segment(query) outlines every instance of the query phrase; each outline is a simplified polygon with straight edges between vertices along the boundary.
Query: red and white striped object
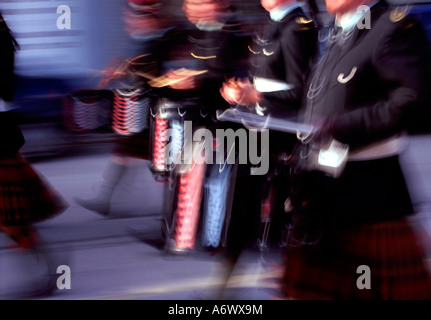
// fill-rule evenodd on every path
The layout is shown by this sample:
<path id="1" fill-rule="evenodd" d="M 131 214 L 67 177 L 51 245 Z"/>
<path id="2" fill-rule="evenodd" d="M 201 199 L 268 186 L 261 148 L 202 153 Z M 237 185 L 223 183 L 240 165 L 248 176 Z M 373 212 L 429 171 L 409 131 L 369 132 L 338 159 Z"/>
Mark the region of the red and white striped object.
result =
<path id="1" fill-rule="evenodd" d="M 164 119 L 159 114 L 155 116 L 155 125 L 153 143 L 153 155 L 152 153 L 153 161 L 154 170 L 163 171 L 166 169 L 166 160 L 165 147 L 168 143 L 167 138 L 169 123 L 169 119 Z"/>
<path id="2" fill-rule="evenodd" d="M 117 89 L 114 94 L 113 119 L 113 128 L 116 133 L 123 135 L 129 135 L 140 132 L 148 127 L 149 115 L 149 108 L 150 106 L 149 99 L 142 94 L 141 90 L 137 89 L 133 90 L 128 89 L 122 90 Z"/>
<path id="3" fill-rule="evenodd" d="M 178 202 L 176 214 L 176 223 L 174 237 L 174 241 L 177 249 L 193 249 L 195 245 L 197 229 L 199 224 L 201 200 L 202 190 L 206 164 L 194 164 L 189 168 L 191 169 L 180 175 L 179 182 Z"/>

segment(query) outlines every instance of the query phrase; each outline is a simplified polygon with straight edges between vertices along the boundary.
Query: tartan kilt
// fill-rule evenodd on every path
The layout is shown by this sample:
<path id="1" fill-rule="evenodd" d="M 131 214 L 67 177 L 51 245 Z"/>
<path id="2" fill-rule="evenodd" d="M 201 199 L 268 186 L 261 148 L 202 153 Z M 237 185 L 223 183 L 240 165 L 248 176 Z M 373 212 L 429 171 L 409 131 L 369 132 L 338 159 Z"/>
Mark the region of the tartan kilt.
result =
<path id="1" fill-rule="evenodd" d="M 419 237 L 408 218 L 402 218 L 397 220 L 365 225 L 353 228 L 326 230 L 318 241 L 311 245 L 300 245 L 296 240 L 286 247 L 285 256 L 285 267 L 282 284 L 282 292 L 289 298 L 304 300 L 357 300 L 361 299 L 378 300 L 426 300 L 431 299 L 431 279 Z M 356 281 L 362 281 L 364 271 L 357 268 L 364 265 L 368 266 L 371 276 L 370 289 L 365 288 L 359 289 Z"/>
<path id="2" fill-rule="evenodd" d="M 0 159 L 0 225 L 7 226 L 15 226 L 26 225 L 42 221 L 53 217 L 61 213 L 66 209 L 68 205 L 56 191 L 51 187 L 47 181 L 35 171 L 28 161 L 18 153 L 15 156 L 4 159 Z"/>

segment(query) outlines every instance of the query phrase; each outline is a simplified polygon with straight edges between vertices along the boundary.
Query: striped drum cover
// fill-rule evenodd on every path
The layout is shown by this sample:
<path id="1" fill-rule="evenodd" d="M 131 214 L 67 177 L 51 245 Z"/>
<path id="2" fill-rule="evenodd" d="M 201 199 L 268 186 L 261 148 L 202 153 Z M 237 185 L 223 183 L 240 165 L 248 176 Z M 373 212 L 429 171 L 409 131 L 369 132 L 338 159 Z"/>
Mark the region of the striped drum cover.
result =
<path id="1" fill-rule="evenodd" d="M 203 182 L 205 173 L 205 164 L 193 164 L 188 171 L 181 174 L 179 178 L 179 184 L 176 215 L 176 221 L 174 235 L 174 242 L 177 250 L 190 250 L 194 249 L 197 230 L 199 222 Z"/>
<path id="2" fill-rule="evenodd" d="M 109 126 L 111 115 L 111 99 L 99 92 L 95 91 L 83 91 L 78 93 L 72 94 L 66 97 L 63 102 L 63 123 L 67 129 L 73 132 L 77 132 L 90 131 Z"/>
<path id="3" fill-rule="evenodd" d="M 204 205 L 202 239 L 202 245 L 206 247 L 213 247 L 215 248 L 219 246 L 223 229 L 226 213 L 228 208 L 227 204 L 228 200 L 229 184 L 233 165 L 229 164 L 223 164 L 221 165 L 213 165 L 209 176 L 205 184 Z"/>
<path id="4" fill-rule="evenodd" d="M 151 157 L 152 161 L 151 168 L 153 172 L 160 173 L 166 173 L 172 170 L 175 166 L 175 164 L 180 162 L 181 158 L 184 140 L 184 123 L 179 111 L 179 105 L 166 99 L 161 99 L 157 105 L 157 109 L 155 113 L 151 110 Z"/>
<path id="5" fill-rule="evenodd" d="M 114 93 L 113 110 L 113 121 L 112 125 L 115 132 L 121 135 L 130 135 L 141 132 L 148 128 L 150 102 L 150 98 L 140 89 L 132 89 L 116 89 Z"/>
<path id="6" fill-rule="evenodd" d="M 167 144 L 169 123 L 169 119 L 165 119 L 160 115 L 156 115 L 154 121 L 154 130 L 152 154 L 152 161 L 153 169 L 157 171 L 165 171 L 167 167 L 166 168 L 165 153 L 165 147 Z"/>

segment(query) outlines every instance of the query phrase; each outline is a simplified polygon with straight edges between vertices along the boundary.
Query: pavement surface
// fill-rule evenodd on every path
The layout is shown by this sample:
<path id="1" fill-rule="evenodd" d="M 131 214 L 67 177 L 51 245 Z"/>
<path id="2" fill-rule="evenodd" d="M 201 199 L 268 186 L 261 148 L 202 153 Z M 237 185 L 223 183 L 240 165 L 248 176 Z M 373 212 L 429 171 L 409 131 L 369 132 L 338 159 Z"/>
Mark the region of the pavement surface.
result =
<path id="1" fill-rule="evenodd" d="M 46 144 L 54 129 L 47 126 L 45 131 L 40 128 L 26 128 L 25 133 L 28 142 L 24 153 L 42 176 L 63 195 L 69 206 L 63 214 L 38 224 L 37 228 L 49 247 L 59 266 L 67 266 L 70 271 L 70 288 L 57 289 L 52 296 L 27 297 L 27 292 L 40 285 L 40 279 L 43 269 L 40 261 L 30 254 L 12 248 L 9 239 L 0 233 L 0 299 L 7 300 L 25 299 L 50 300 L 214 300 L 225 282 L 223 274 L 226 270 L 220 260 L 220 256 L 199 247 L 189 254 L 172 254 L 160 247 L 164 184 L 155 180 L 149 169 L 149 163 L 144 160 L 138 160 L 114 193 L 110 217 L 104 217 L 81 207 L 74 201 L 74 197 L 91 198 L 96 194 L 110 162 L 110 137 L 92 137 L 97 143 L 59 145 L 57 151 L 44 156 L 40 143 Z M 282 273 L 281 250 L 275 249 L 263 252 L 253 249 L 244 252 L 239 262 L 233 271 L 223 296 L 222 300 L 276 300 L 279 293 L 278 289 Z M 402 158 L 402 163 L 405 170 L 412 196 L 418 213 L 413 219 L 420 219 L 427 246 L 427 260 L 431 257 L 430 243 L 431 235 L 431 135 L 417 135 L 409 138 L 409 144 Z M 58 141 L 62 136 L 57 136 L 51 141 Z M 59 271 L 58 278 L 64 274 Z"/>

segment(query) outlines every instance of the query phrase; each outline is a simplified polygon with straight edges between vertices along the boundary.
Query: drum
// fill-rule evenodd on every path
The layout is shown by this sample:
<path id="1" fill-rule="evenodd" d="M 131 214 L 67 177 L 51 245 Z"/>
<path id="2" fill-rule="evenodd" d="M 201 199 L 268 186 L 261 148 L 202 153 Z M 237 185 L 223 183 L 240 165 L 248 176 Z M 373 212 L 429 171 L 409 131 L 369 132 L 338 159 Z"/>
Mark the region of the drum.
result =
<path id="1" fill-rule="evenodd" d="M 224 230 L 226 216 L 229 212 L 230 208 L 229 203 L 230 183 L 234 165 L 230 164 L 215 164 L 211 166 L 211 170 L 206 180 L 204 190 L 203 222 L 202 225 L 202 245 L 205 247 L 210 247 L 217 248 L 220 244 L 223 230 Z"/>
<path id="2" fill-rule="evenodd" d="M 182 251 L 188 251 L 193 250 L 195 246 L 196 238 L 200 217 L 200 213 L 203 184 L 205 173 L 206 164 L 196 164 L 191 166 L 189 170 L 179 175 L 177 203 L 175 214 L 175 227 L 173 235 L 173 244 L 176 246 L 168 248 L 171 250 Z"/>
<path id="3" fill-rule="evenodd" d="M 165 181 L 169 181 L 165 186 L 165 199 L 164 203 L 168 204 L 164 212 L 162 231 L 165 238 L 166 250 L 171 253 L 186 253 L 195 250 L 198 227 L 200 223 L 202 198 L 204 191 L 204 181 L 207 167 L 206 163 L 195 162 L 192 156 L 202 149 L 203 142 L 194 142 L 192 137 L 194 130 L 201 128 L 202 123 L 205 116 L 196 104 L 189 100 L 180 103 L 167 99 L 160 99 L 155 110 L 151 112 L 152 131 L 152 160 L 151 169 L 158 178 L 163 175 Z M 186 128 L 186 121 L 190 121 L 190 127 Z M 191 155 L 185 155 L 190 151 Z"/>
<path id="4" fill-rule="evenodd" d="M 142 132 L 149 127 L 149 116 L 151 99 L 148 95 L 148 92 L 138 88 L 128 88 L 124 89 L 115 89 L 114 92 L 112 126 L 115 132 L 121 135 L 131 135 Z"/>
<path id="5" fill-rule="evenodd" d="M 154 111 L 150 109 L 151 116 L 150 120 L 151 158 L 151 163 L 150 170 L 157 176 L 167 176 L 170 172 L 180 160 L 183 146 L 184 130 L 183 120 L 178 111 L 180 107 L 180 104 L 164 98 L 163 99 L 159 99 Z"/>
<path id="6" fill-rule="evenodd" d="M 66 96 L 63 101 L 63 124 L 70 132 L 89 132 L 104 128 L 108 128 L 110 126 L 111 118 L 111 104 L 112 102 L 111 97 L 108 93 L 100 91 L 80 91 Z"/>
<path id="7" fill-rule="evenodd" d="M 203 194 L 203 186 L 205 177 L 206 163 L 197 163 L 195 162 L 188 165 L 182 165 L 177 167 L 171 172 L 169 181 L 166 185 L 164 203 L 167 204 L 164 213 L 162 229 L 165 239 L 165 248 L 168 253 L 189 253 L 195 249 L 196 240 L 201 214 L 201 202 Z M 194 151 L 198 148 L 200 143 L 194 143 L 193 147 Z"/>

